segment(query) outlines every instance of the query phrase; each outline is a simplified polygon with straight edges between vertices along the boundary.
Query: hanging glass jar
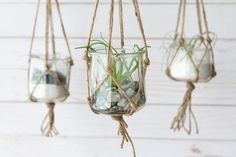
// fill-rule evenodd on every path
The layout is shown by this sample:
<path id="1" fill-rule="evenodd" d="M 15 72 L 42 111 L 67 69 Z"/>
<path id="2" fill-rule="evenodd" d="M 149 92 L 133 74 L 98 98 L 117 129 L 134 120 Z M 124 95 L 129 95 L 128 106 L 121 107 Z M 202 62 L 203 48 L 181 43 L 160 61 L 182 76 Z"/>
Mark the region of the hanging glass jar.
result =
<path id="1" fill-rule="evenodd" d="M 35 20 L 30 48 L 29 58 L 28 79 L 28 87 L 29 99 L 34 102 L 46 103 L 48 107 L 48 113 L 45 118 L 42 125 L 41 130 L 43 135 L 48 136 L 52 136 L 58 134 L 57 130 L 54 126 L 54 107 L 56 102 L 62 102 L 66 100 L 69 95 L 69 88 L 71 67 L 73 64 L 71 53 L 67 36 L 65 30 L 61 15 L 60 6 L 58 0 L 55 0 L 57 12 L 59 16 L 60 22 L 68 53 L 59 53 L 56 48 L 56 43 L 55 39 L 54 30 L 52 10 L 52 0 L 46 0 L 46 14 L 45 45 L 45 50 L 40 53 L 33 52 L 33 47 L 35 39 L 36 29 L 41 1 L 38 0 Z"/>
<path id="2" fill-rule="evenodd" d="M 135 44 L 134 46 L 130 48 L 126 47 L 124 42 L 123 7 L 122 0 L 118 0 L 119 12 L 120 39 L 121 38 L 120 46 L 113 46 L 118 44 L 112 44 L 113 35 L 112 37 L 113 32 L 114 0 L 110 1 L 109 30 L 108 42 L 102 36 L 101 39 L 92 39 L 92 35 L 93 31 L 99 3 L 99 0 L 96 0 L 96 3 L 87 45 L 78 47 L 79 48 L 86 48 L 84 59 L 86 60 L 87 68 L 88 90 L 88 103 L 93 112 L 100 114 L 106 114 L 110 116 L 119 123 L 119 134 L 122 138 L 122 143 L 121 145 L 122 149 L 125 141 L 130 142 L 133 149 L 134 156 L 136 155 L 133 143 L 126 129 L 128 126 L 124 120 L 122 115 L 132 115 L 143 107 L 146 101 L 145 90 L 145 78 L 147 67 L 150 63 L 148 56 L 148 48 L 145 36 L 138 4 L 137 0 L 132 0 L 139 27 L 143 38 L 144 46 L 139 46 Z"/>
<path id="3" fill-rule="evenodd" d="M 69 86 L 70 66 L 71 68 L 70 62 L 70 58 L 63 58 L 58 55 L 59 54 L 55 54 L 48 57 L 48 69 L 45 68 L 45 58 L 44 56 L 36 55 L 31 55 L 30 77 L 29 86 L 29 90 L 31 98 L 34 102 L 52 103 L 57 102 L 62 102 L 68 98 L 69 94 Z"/>
<path id="4" fill-rule="evenodd" d="M 132 110 L 132 106 L 130 106 L 130 103 L 134 103 L 137 110 L 141 109 L 145 103 L 146 99 L 145 94 L 144 84 L 144 80 L 143 59 L 144 51 L 125 48 L 120 49 L 116 49 L 117 54 L 112 54 L 112 74 L 114 78 L 107 75 L 106 67 L 107 63 L 107 49 L 102 49 L 95 52 L 90 52 L 91 60 L 91 64 L 90 77 L 90 90 L 92 107 L 96 112 L 106 114 L 118 115 L 122 115 L 127 113 L 127 111 Z M 100 85 L 99 83 L 103 82 L 103 79 L 104 83 Z"/>
<path id="5" fill-rule="evenodd" d="M 185 39 L 183 37 L 182 41 L 174 40 L 171 44 L 168 51 L 168 62 L 167 73 L 170 78 L 174 80 L 180 81 L 195 82 L 209 82 L 215 75 L 214 62 L 214 58 L 212 48 L 211 46 L 206 44 L 208 42 L 205 36 L 207 34 L 205 33 L 193 37 L 191 40 Z M 216 38 L 214 33 L 209 33 L 209 38 L 211 35 L 211 38 L 215 40 L 215 38 Z"/>
<path id="6" fill-rule="evenodd" d="M 203 0 L 196 0 L 196 4 L 198 21 L 199 34 L 189 39 L 184 36 L 185 21 L 187 0 L 180 0 L 179 10 L 176 30 L 174 34 L 169 36 L 174 40 L 170 43 L 167 48 L 167 67 L 166 72 L 167 76 L 176 81 L 183 81 L 187 83 L 187 90 L 182 103 L 179 109 L 177 114 L 174 118 L 171 127 L 174 131 L 184 129 L 190 135 L 192 130 L 192 125 L 191 119 L 193 118 L 196 129 L 197 134 L 198 132 L 198 125 L 194 114 L 192 110 L 191 103 L 191 99 L 192 93 L 195 88 L 194 83 L 201 82 L 208 82 L 216 76 L 213 48 L 216 40 L 216 35 L 208 30 L 208 26 L 206 14 L 204 5 Z M 189 115 L 189 127 L 185 126 L 187 115 Z"/>

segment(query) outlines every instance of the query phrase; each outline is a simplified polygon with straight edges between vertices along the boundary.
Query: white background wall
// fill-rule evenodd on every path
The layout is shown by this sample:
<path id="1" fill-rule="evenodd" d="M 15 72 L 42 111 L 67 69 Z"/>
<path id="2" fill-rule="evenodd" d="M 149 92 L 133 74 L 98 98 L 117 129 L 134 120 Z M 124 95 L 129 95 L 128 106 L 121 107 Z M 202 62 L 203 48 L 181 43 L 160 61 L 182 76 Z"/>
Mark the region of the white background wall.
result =
<path id="1" fill-rule="evenodd" d="M 68 156 L 99 157 L 106 157 L 131 156 L 129 144 L 123 151 L 118 149 L 120 140 L 116 137 L 117 128 L 116 123 L 112 121 L 110 117 L 92 114 L 84 101 L 86 96 L 85 65 L 82 59 L 82 51 L 78 52 L 74 49 L 78 44 L 85 44 L 91 18 L 94 0 L 62 0 L 61 6 L 63 13 L 63 17 L 72 48 L 75 65 L 72 72 L 71 95 L 67 102 L 56 106 L 56 125 L 60 133 L 59 137 L 52 139 L 47 139 L 40 136 L 39 127 L 47 108 L 42 104 L 33 104 L 28 102 L 26 89 L 27 57 L 36 4 L 36 0 L 0 0 L 0 71 L 1 75 L 0 114 L 0 155 L 6 157 L 64 157 Z M 215 48 L 216 64 L 218 75 L 214 80 L 207 84 L 198 84 L 193 96 L 194 110 L 198 119 L 201 134 L 189 136 L 182 132 L 174 133 L 169 130 L 170 123 L 184 94 L 185 88 L 184 83 L 175 82 L 168 79 L 165 75 L 162 66 L 164 52 L 160 47 L 165 33 L 174 30 L 178 5 L 178 0 L 139 0 L 146 33 L 149 43 L 152 47 L 150 53 L 152 63 L 149 69 L 147 77 L 147 88 L 148 102 L 146 108 L 132 117 L 126 118 L 129 125 L 129 131 L 135 142 L 138 156 L 155 157 L 236 157 L 236 120 L 236 95 L 236 68 L 235 64 L 236 58 L 235 50 L 236 46 L 236 24 L 235 20 L 236 10 L 236 0 L 206 0 L 206 5 L 210 29 L 218 35 L 218 42 Z M 124 0 L 126 41 L 127 45 L 140 42 L 140 38 L 132 8 L 131 0 Z M 101 31 L 105 36 L 107 31 L 106 25 L 108 21 L 107 13 L 109 4 L 107 0 L 102 0 L 99 11 L 94 36 L 99 36 Z M 188 20 L 187 31 L 189 35 L 195 34 L 197 30 L 194 1 L 189 0 L 187 21 Z M 44 24 L 43 19 L 44 15 L 42 9 L 37 35 L 36 49 L 41 49 Z M 57 29 L 58 47 L 63 48 L 61 32 Z M 118 32 L 114 32 L 114 37 L 118 39 Z"/>

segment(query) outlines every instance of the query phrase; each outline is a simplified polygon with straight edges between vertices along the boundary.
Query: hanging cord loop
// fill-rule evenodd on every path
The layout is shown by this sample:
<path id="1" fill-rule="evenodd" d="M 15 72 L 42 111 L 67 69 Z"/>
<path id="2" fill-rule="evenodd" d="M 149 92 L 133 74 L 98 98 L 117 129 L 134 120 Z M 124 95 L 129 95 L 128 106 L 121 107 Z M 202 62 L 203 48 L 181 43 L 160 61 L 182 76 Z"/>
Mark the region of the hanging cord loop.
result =
<path id="1" fill-rule="evenodd" d="M 33 102 L 35 101 L 32 98 L 32 93 L 30 91 L 29 83 L 30 79 L 29 81 L 30 75 L 30 71 L 31 59 L 33 47 L 35 37 L 37 25 L 38 19 L 39 11 L 41 0 L 38 0 L 36 10 L 34 22 L 33 27 L 32 35 L 30 43 L 30 46 L 28 60 L 28 66 L 27 79 L 28 84 L 27 82 L 27 84 L 28 88 L 27 86 L 28 91 L 29 99 L 30 100 Z"/>
<path id="2" fill-rule="evenodd" d="M 83 59 L 84 59 L 86 63 L 86 67 L 87 83 L 87 95 L 88 95 L 87 99 L 87 103 L 89 106 L 92 112 L 94 112 L 96 114 L 98 113 L 93 109 L 92 104 L 90 90 L 90 84 L 89 80 L 90 76 L 89 71 L 90 73 L 90 62 L 91 60 L 89 54 L 89 47 L 91 42 L 94 26 L 97 13 L 98 7 L 100 1 L 98 0 L 96 0 L 95 6 L 92 19 L 90 28 L 89 33 L 88 41 L 87 43 L 87 47 L 85 51 Z"/>
<path id="3" fill-rule="evenodd" d="M 183 129 L 190 135 L 192 132 L 192 119 L 193 121 L 196 129 L 196 133 L 199 133 L 198 124 L 195 116 L 192 110 L 192 106 L 191 102 L 192 94 L 195 88 L 193 82 L 198 82 L 199 80 L 199 68 L 208 52 L 209 53 L 211 53 L 212 57 L 212 78 L 216 75 L 214 61 L 214 55 L 212 45 L 212 40 L 210 36 L 210 33 L 208 29 L 208 23 L 204 6 L 203 0 L 196 0 L 197 17 L 198 21 L 198 26 L 200 37 L 200 42 L 204 45 L 205 53 L 202 57 L 199 64 L 197 66 L 196 64 L 191 56 L 188 55 L 189 58 L 192 63 L 192 64 L 198 73 L 196 80 L 189 82 L 187 82 L 187 90 L 183 99 L 183 101 L 180 107 L 179 108 L 177 115 L 175 116 L 171 125 L 171 129 L 175 131 L 179 131 Z M 184 36 L 184 32 L 186 13 L 186 0 L 180 0 L 180 2 L 177 20 L 177 24 L 174 39 L 174 41 L 178 41 L 179 43 L 178 47 L 174 50 L 170 49 L 170 50 L 169 54 L 173 53 L 173 57 L 171 59 L 169 55 L 168 61 L 170 61 L 168 64 L 167 68 L 166 73 L 170 78 L 174 80 L 179 80 L 171 76 L 170 71 L 170 67 L 172 64 L 180 49 L 184 49 L 187 53 L 188 50 L 184 47 L 185 41 Z M 185 123 L 187 118 L 189 119 L 189 126 L 187 127 L 186 128 Z M 206 34 L 206 37 L 203 35 Z M 187 114 L 188 114 L 189 117 L 187 117 Z"/>
<path id="4" fill-rule="evenodd" d="M 51 0 L 47 0 L 46 5 L 46 16 L 45 20 L 46 18 L 45 33 L 45 68 L 48 72 L 49 69 L 49 65 L 48 63 L 49 57 L 49 29 L 50 25 L 51 11 Z"/>
<path id="5" fill-rule="evenodd" d="M 69 42 L 65 29 L 64 23 L 63 23 L 61 11 L 59 2 L 57 1 L 59 0 L 55 0 L 58 14 L 59 16 L 61 27 L 64 39 L 66 43 L 67 49 L 69 54 L 70 60 L 70 65 L 73 66 L 74 65 L 72 57 L 71 49 L 69 43 Z"/>
<path id="6" fill-rule="evenodd" d="M 126 122 L 124 121 L 123 116 L 112 116 L 112 119 L 118 122 L 119 124 L 118 135 L 121 136 L 122 140 L 121 145 L 121 149 L 123 149 L 125 141 L 126 142 L 130 142 L 131 144 L 131 145 L 133 152 L 133 157 L 136 157 L 136 153 L 134 144 L 128 132 L 127 131 L 128 126 Z"/>
<path id="7" fill-rule="evenodd" d="M 44 54 L 45 60 L 45 64 L 44 62 L 45 69 L 44 73 L 43 73 L 35 86 L 32 91 L 29 91 L 29 96 L 31 101 L 37 102 L 39 100 L 33 98 L 32 96 L 35 90 L 39 83 L 43 78 L 46 74 L 53 76 L 54 79 L 58 82 L 60 82 L 64 89 L 65 90 L 67 91 L 67 95 L 69 95 L 68 86 L 64 86 L 60 81 L 57 76 L 53 75 L 50 68 L 49 63 L 49 58 L 50 60 L 49 53 L 49 43 L 51 40 L 52 50 L 52 54 L 55 55 L 56 53 L 56 47 L 54 29 L 53 19 L 52 10 L 52 0 L 46 0 L 45 27 L 45 56 Z M 44 119 L 42 123 L 41 130 L 42 134 L 48 137 L 51 137 L 58 134 L 58 132 L 54 126 L 54 109 L 55 103 L 51 102 L 53 103 L 47 103 L 48 111 L 48 112 Z M 29 86 L 30 73 L 31 61 L 33 46 L 35 38 L 36 30 L 38 19 L 41 0 L 38 0 L 35 18 L 34 23 L 32 36 L 30 44 L 29 60 L 28 73 L 28 90 L 30 89 Z M 69 46 L 68 38 L 67 37 L 62 19 L 60 8 L 58 0 L 55 0 L 59 16 L 64 39 L 65 39 L 66 45 L 68 49 L 69 57 L 69 62 L 70 68 L 73 64 L 70 47 Z M 70 76 L 71 70 L 69 67 L 69 71 L 68 82 L 70 81 Z"/>
<path id="8" fill-rule="evenodd" d="M 195 116 L 192 110 L 192 106 L 191 102 L 192 96 L 192 92 L 194 91 L 195 87 L 193 83 L 191 82 L 187 82 L 187 90 L 183 100 L 183 102 L 180 107 L 176 116 L 175 116 L 171 125 L 171 129 L 174 131 L 180 131 L 182 128 L 190 135 L 192 131 L 192 120 L 193 118 L 194 122 L 196 128 L 196 132 L 197 134 L 199 133 L 198 124 Z M 185 123 L 187 118 L 186 115 L 187 109 L 189 113 L 189 124 L 188 128 L 185 127 Z"/>
<path id="9" fill-rule="evenodd" d="M 186 0 L 180 0 L 179 8 L 178 12 L 177 21 L 175 33 L 174 38 L 174 40 L 177 40 L 178 39 L 180 43 L 181 46 L 181 43 L 184 39 L 184 32 L 185 26 L 186 10 Z"/>
<path id="10" fill-rule="evenodd" d="M 107 66 L 108 74 L 109 72 L 112 76 L 112 38 L 113 28 L 114 12 L 114 0 L 112 0 L 110 1 L 110 5 L 109 20 L 109 29 L 108 44 L 108 49 Z"/>
<path id="11" fill-rule="evenodd" d="M 55 127 L 54 125 L 55 119 L 54 111 L 55 103 L 47 103 L 48 111 L 48 112 L 44 119 L 42 123 L 41 128 L 42 135 L 46 136 L 47 137 L 52 137 L 59 134 L 59 133 Z"/>
<path id="12" fill-rule="evenodd" d="M 143 40 L 145 48 L 145 52 L 144 67 L 144 76 L 146 76 L 147 66 L 151 65 L 150 64 L 150 62 L 148 50 L 147 40 L 145 34 L 143 25 L 140 11 L 138 1 L 136 0 L 132 0 L 135 11 L 135 15 L 136 15 L 140 30 Z"/>

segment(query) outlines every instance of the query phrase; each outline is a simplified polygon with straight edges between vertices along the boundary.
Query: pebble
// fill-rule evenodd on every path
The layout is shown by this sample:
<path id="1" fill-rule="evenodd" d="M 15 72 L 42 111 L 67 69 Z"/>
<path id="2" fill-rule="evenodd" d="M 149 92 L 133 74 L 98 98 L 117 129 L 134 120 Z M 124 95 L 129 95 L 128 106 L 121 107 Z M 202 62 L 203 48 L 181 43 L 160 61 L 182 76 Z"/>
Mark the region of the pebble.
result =
<path id="1" fill-rule="evenodd" d="M 120 100 L 117 105 L 122 108 L 127 109 L 129 105 L 128 100 L 124 98 Z"/>
<path id="2" fill-rule="evenodd" d="M 134 89 L 130 88 L 129 87 L 126 91 L 126 93 L 129 97 L 133 97 L 136 93 Z"/>
<path id="3" fill-rule="evenodd" d="M 124 90 L 127 90 L 130 86 L 131 88 L 131 83 L 128 81 L 126 80 L 122 82 L 121 88 Z"/>
<path id="4" fill-rule="evenodd" d="M 115 88 L 111 88 L 113 89 L 109 89 L 107 93 L 107 96 L 106 101 L 109 103 L 116 103 L 120 101 L 121 97 L 117 89 Z"/>

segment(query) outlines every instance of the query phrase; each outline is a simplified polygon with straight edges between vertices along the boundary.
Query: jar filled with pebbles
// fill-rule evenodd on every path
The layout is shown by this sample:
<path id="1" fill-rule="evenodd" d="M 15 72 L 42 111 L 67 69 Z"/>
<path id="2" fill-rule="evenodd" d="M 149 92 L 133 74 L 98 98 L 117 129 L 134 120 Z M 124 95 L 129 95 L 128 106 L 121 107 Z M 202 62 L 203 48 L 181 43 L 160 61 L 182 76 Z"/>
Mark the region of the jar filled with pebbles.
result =
<path id="1" fill-rule="evenodd" d="M 100 49 L 95 52 L 90 51 L 91 59 L 91 67 L 93 67 L 90 72 L 90 80 L 92 100 L 92 106 L 95 111 L 99 113 L 107 114 L 120 115 L 127 113 L 127 111 L 131 109 L 131 105 L 134 103 L 137 110 L 141 109 L 144 105 L 146 101 L 145 92 L 145 88 L 143 74 L 143 56 L 144 52 L 139 49 L 132 49 L 124 48 L 122 49 L 115 49 L 116 53 L 112 55 L 112 74 L 114 79 L 107 75 L 106 67 L 107 63 L 107 54 L 106 49 Z M 119 85 L 118 87 L 117 82 Z"/>

